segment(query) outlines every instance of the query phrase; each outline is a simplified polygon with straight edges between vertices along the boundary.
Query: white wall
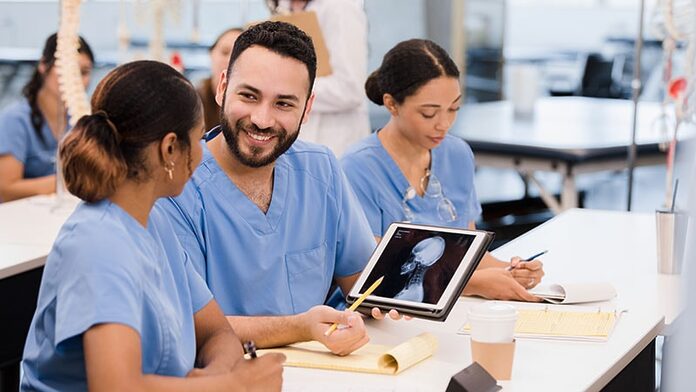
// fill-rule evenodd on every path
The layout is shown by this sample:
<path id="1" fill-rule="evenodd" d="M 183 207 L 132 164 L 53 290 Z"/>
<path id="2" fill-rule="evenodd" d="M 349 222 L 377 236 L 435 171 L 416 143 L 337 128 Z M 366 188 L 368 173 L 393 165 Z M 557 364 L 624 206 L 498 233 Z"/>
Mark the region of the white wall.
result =
<path id="1" fill-rule="evenodd" d="M 507 10 L 505 40 L 505 48 L 536 48 L 594 50 L 601 48 L 604 39 L 608 36 L 636 37 L 638 25 L 639 0 L 620 2 L 616 4 L 593 1 L 561 1 L 551 2 L 547 1 L 507 0 Z M 649 21 L 652 7 L 648 5 L 645 20 Z"/>

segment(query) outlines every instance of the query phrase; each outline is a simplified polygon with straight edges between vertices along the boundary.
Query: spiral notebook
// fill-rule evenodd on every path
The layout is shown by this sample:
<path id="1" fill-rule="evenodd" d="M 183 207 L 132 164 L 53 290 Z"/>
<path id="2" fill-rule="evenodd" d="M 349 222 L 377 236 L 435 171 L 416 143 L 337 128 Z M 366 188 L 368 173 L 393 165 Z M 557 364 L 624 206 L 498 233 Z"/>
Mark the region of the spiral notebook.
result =
<path id="1" fill-rule="evenodd" d="M 368 344 L 364 346 L 347 356 L 338 356 L 331 353 L 319 342 L 306 342 L 275 349 L 257 350 L 259 355 L 272 352 L 285 354 L 286 358 L 285 366 L 335 370 L 393 375 L 398 374 L 407 369 L 430 357 L 435 353 L 438 343 L 436 337 L 429 333 L 422 333 L 394 347 L 382 345 Z"/>

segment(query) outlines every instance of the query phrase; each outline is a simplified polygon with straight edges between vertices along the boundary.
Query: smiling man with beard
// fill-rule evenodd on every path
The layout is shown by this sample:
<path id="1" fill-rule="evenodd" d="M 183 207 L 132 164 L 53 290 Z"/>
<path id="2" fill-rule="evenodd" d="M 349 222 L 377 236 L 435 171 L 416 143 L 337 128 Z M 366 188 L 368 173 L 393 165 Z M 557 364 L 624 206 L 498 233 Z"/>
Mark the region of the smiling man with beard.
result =
<path id="1" fill-rule="evenodd" d="M 368 339 L 362 318 L 356 313 L 338 311 L 322 305 L 334 280 L 346 292 L 350 289 L 367 262 L 375 244 L 367 220 L 336 159 L 328 148 L 296 140 L 302 124 L 308 119 L 313 100 L 312 89 L 316 68 L 316 59 L 311 39 L 299 29 L 285 23 L 266 22 L 247 29 L 236 41 L 227 71 L 222 74 L 215 99 L 221 106 L 221 125 L 210 131 L 203 146 L 203 159 L 181 196 L 161 202 L 170 215 L 189 259 L 206 281 L 241 340 L 254 340 L 259 347 L 270 347 L 311 340 L 320 341 L 336 354 L 345 355 L 364 345 Z M 326 337 L 324 333 L 334 321 L 348 326 Z"/>

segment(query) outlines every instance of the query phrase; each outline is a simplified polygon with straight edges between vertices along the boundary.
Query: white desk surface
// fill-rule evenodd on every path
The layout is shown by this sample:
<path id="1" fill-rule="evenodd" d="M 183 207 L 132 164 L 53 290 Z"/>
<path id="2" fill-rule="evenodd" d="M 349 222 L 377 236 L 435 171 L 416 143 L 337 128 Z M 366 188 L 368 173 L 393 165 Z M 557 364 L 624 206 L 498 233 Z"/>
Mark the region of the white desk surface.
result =
<path id="1" fill-rule="evenodd" d="M 607 281 L 614 285 L 618 294 L 615 302 L 617 307 L 631 310 L 650 304 L 655 306 L 665 317 L 665 325 L 671 325 L 680 312 L 680 275 L 665 275 L 657 273 L 656 227 L 654 214 L 578 209 L 571 209 L 492 252 L 503 260 L 515 255 L 526 257 L 548 248 L 548 253 L 540 258 L 544 263 L 545 276 L 544 283 L 596 282 Z"/>
<path id="2" fill-rule="evenodd" d="M 673 320 L 678 309 L 672 305 L 679 291 L 665 287 L 677 281 L 677 277 L 659 276 L 656 272 L 654 226 L 653 215 L 573 209 L 560 215 L 494 252 L 497 257 L 507 257 L 517 254 L 525 256 L 547 248 L 550 252 L 543 257 L 546 273 L 545 282 L 610 280 L 618 291 L 617 306 L 628 308 L 628 312 L 622 316 L 609 340 L 599 343 L 521 339 L 517 341 L 512 380 L 500 383 L 506 391 L 567 391 L 600 390 L 661 332 L 665 315 Z M 349 390 L 358 391 L 444 391 L 452 375 L 471 364 L 469 337 L 455 334 L 465 320 L 466 308 L 480 299 L 465 298 L 459 301 L 445 323 L 420 320 L 402 321 L 368 321 L 371 340 L 376 343 L 397 344 L 425 330 L 433 332 L 439 339 L 440 347 L 434 357 L 397 376 L 385 376 L 294 368 L 286 368 L 284 390 L 289 391 Z"/>
<path id="3" fill-rule="evenodd" d="M 579 97 L 543 97 L 536 102 L 534 116 L 527 118 L 514 117 L 512 103 L 508 101 L 491 102 L 463 105 L 451 132 L 469 141 L 495 142 L 525 146 L 567 149 L 580 149 L 625 146 L 630 144 L 631 136 L 633 103 L 627 100 L 606 99 Z M 638 144 L 661 142 L 668 139 L 669 135 L 663 135 L 652 125 L 661 113 L 659 102 L 639 102 L 637 140 Z"/>
<path id="4" fill-rule="evenodd" d="M 43 265 L 44 258 L 48 254 L 60 228 L 77 204 L 78 200 L 74 198 L 67 199 L 60 208 L 56 208 L 55 196 L 38 196 L 30 198 L 0 204 L 0 279 L 20 273 Z"/>

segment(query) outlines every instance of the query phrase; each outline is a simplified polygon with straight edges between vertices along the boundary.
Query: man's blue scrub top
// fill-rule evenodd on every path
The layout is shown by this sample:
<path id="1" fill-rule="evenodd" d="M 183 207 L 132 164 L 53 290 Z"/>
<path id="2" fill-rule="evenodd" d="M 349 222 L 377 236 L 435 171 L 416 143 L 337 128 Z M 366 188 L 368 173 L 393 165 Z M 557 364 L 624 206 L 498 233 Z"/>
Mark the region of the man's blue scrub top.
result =
<path id="1" fill-rule="evenodd" d="M 360 205 L 333 154 L 325 147 L 297 140 L 275 163 L 272 199 L 268 211 L 264 214 L 226 175 L 205 145 L 202 162 L 180 196 L 159 201 L 169 213 L 180 241 L 197 269 L 205 279 L 226 315 L 286 315 L 299 313 L 324 302 L 334 277 L 345 277 L 362 271 L 375 247 L 375 241 Z"/>

